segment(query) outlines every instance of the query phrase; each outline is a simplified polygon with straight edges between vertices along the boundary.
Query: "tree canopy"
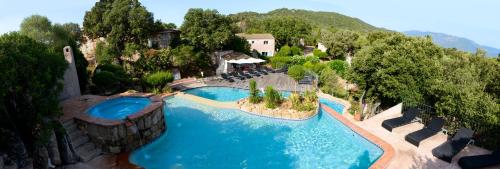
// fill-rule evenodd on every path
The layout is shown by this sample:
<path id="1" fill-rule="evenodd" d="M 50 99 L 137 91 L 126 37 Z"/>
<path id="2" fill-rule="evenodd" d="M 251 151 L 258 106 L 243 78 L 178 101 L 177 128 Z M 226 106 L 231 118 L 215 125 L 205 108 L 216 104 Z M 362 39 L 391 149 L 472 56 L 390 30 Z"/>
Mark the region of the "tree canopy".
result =
<path id="1" fill-rule="evenodd" d="M 347 30 L 340 30 L 334 33 L 330 32 L 326 32 L 322 34 L 321 42 L 328 48 L 328 53 L 334 58 L 344 58 L 347 56 L 352 56 L 359 47 L 359 46 L 356 41 L 358 40 L 359 36 L 359 34 L 355 32 Z"/>
<path id="2" fill-rule="evenodd" d="M 221 14 L 216 10 L 206 10 L 198 8 L 189 9 L 184 18 L 184 21 L 180 29 L 182 32 L 181 36 L 188 41 L 198 49 L 203 50 L 207 52 L 212 52 L 216 50 L 221 49 L 230 42 L 231 39 L 233 39 L 235 31 L 235 28 L 230 19 L 225 16 Z"/>
<path id="3" fill-rule="evenodd" d="M 154 21 L 153 14 L 148 11 L 138 0 L 100 0 L 93 6 L 91 10 L 86 12 L 85 15 L 83 25 L 85 35 L 92 39 L 95 39 L 101 37 L 105 37 L 116 57 L 121 55 L 126 43 L 133 43 L 139 45 L 144 45 L 151 33 L 158 29 L 158 25 Z"/>

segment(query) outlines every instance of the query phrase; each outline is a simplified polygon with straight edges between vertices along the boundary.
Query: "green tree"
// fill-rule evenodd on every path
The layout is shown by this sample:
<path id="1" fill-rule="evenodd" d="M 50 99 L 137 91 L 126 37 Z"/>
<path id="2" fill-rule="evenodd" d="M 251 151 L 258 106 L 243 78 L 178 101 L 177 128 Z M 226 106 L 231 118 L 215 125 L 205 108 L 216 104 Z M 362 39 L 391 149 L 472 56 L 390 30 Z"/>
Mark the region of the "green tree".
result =
<path id="1" fill-rule="evenodd" d="M 162 23 L 162 27 L 165 29 L 177 29 L 177 26 L 173 23 Z"/>
<path id="2" fill-rule="evenodd" d="M 184 18 L 184 21 L 180 29 L 182 32 L 181 36 L 188 41 L 197 48 L 203 50 L 207 52 L 212 52 L 216 50 L 221 49 L 233 38 L 235 32 L 235 28 L 232 24 L 230 19 L 225 16 L 221 14 L 216 10 L 205 10 L 197 8 L 192 8 L 194 9 L 189 9 Z"/>
<path id="3" fill-rule="evenodd" d="M 359 47 L 357 43 L 356 42 L 359 37 L 359 34 L 355 32 L 346 30 L 341 30 L 334 33 L 324 33 L 321 40 L 323 43 L 328 49 L 329 54 L 334 58 L 343 58 L 347 57 L 352 56 L 356 53 L 355 52 Z"/>
<path id="4" fill-rule="evenodd" d="M 277 107 L 281 105 L 282 99 L 281 94 L 271 86 L 267 86 L 265 90 L 264 98 L 265 106 L 268 108 L 272 108 L 272 109 Z"/>
<path id="5" fill-rule="evenodd" d="M 433 79 L 437 76 L 441 67 L 438 61 L 442 58 L 444 54 L 441 48 L 433 44 L 431 39 L 407 37 L 401 34 L 395 34 L 385 39 L 381 40 L 369 47 L 363 48 L 355 55 L 352 63 L 349 76 L 352 81 L 359 85 L 361 89 L 367 91 L 366 96 L 374 100 L 382 101 L 382 103 L 391 105 L 403 101 L 408 104 L 414 104 L 423 102 L 425 100 L 424 96 L 425 90 L 428 80 Z"/>
<path id="6" fill-rule="evenodd" d="M 138 0 L 115 0 L 111 1 L 107 0 L 99 0 L 91 10 L 86 12 L 83 24 L 84 30 L 84 34 L 90 38 L 95 39 L 101 37 L 105 37 L 111 50 L 117 55 L 113 56 L 118 60 L 121 61 L 119 57 L 124 49 L 126 43 L 133 43 L 137 45 L 144 45 L 150 35 L 153 31 L 158 30 L 157 26 L 154 21 L 153 14 L 147 11 L 145 7 L 141 5 Z"/>
<path id="7" fill-rule="evenodd" d="M 46 144 L 51 132 L 57 124 L 58 118 L 61 114 L 58 97 L 62 88 L 61 82 L 67 65 L 64 58 L 50 50 L 46 44 L 38 42 L 26 36 L 23 36 L 18 33 L 10 33 L 0 36 L 0 67 L 1 71 L 0 82 L 0 128 L 14 131 L 29 152 L 36 152 L 40 146 Z M 35 166 L 39 166 L 39 160 L 33 160 Z M 38 159 L 38 154 L 33 154 L 34 159 Z M 14 150 L 19 152 L 19 149 Z"/>
<path id="8" fill-rule="evenodd" d="M 310 33 L 312 28 L 310 24 L 299 18 L 294 17 L 278 16 L 273 17 L 268 17 L 264 19 L 259 23 L 252 25 L 262 25 L 264 28 L 263 32 L 258 33 L 271 33 L 275 37 L 276 41 L 276 45 L 278 48 L 284 45 L 288 44 L 295 45 L 299 45 L 300 39 L 306 38 Z"/>
<path id="9" fill-rule="evenodd" d="M 238 36 L 234 36 L 230 39 L 229 43 L 226 44 L 224 48 L 225 49 L 231 50 L 244 53 L 250 55 L 251 54 L 250 47 L 251 47 L 247 40 Z"/>
<path id="10" fill-rule="evenodd" d="M 328 56 L 329 55 L 325 52 L 322 52 L 322 51 L 318 49 L 314 49 L 313 51 L 313 55 L 321 59 L 327 58 Z"/>
<path id="11" fill-rule="evenodd" d="M 114 62 L 115 60 L 115 53 L 113 53 L 113 50 L 104 42 L 97 42 L 96 46 L 95 51 L 96 60 L 98 64 L 110 64 Z"/>
<path id="12" fill-rule="evenodd" d="M 250 94 L 249 99 L 250 103 L 259 103 L 261 100 L 261 96 L 259 94 L 259 90 L 257 88 L 257 84 L 255 80 L 251 80 L 249 83 L 249 96 Z"/>
<path id="13" fill-rule="evenodd" d="M 22 21 L 20 29 L 20 34 L 27 36 L 37 41 L 48 45 L 49 49 L 58 54 L 62 57 L 64 56 L 62 51 L 65 46 L 70 46 L 73 51 L 79 82 L 81 92 L 83 93 L 86 91 L 86 87 L 88 83 L 88 75 L 87 71 L 88 61 L 84 57 L 83 53 L 79 49 L 79 44 L 81 44 L 81 30 L 78 24 L 73 23 L 57 24 L 52 24 L 48 18 L 43 16 L 37 15 L 33 15 L 26 18 Z"/>

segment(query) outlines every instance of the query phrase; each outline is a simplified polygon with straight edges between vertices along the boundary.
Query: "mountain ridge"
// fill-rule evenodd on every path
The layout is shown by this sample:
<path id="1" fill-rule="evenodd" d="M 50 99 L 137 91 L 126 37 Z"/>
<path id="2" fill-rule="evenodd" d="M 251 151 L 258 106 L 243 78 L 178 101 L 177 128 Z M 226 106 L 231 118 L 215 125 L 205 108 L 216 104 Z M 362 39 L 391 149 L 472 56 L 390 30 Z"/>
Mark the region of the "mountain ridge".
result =
<path id="1" fill-rule="evenodd" d="M 486 51 L 488 57 L 497 57 L 500 53 L 500 49 L 493 47 L 488 46 L 479 44 L 472 40 L 462 37 L 447 34 L 443 33 L 434 32 L 426 31 L 410 30 L 412 31 L 406 31 L 402 32 L 406 35 L 411 36 L 431 36 L 434 43 L 446 48 L 456 48 L 456 49 L 473 53 L 476 52 L 477 48 L 480 48 Z"/>

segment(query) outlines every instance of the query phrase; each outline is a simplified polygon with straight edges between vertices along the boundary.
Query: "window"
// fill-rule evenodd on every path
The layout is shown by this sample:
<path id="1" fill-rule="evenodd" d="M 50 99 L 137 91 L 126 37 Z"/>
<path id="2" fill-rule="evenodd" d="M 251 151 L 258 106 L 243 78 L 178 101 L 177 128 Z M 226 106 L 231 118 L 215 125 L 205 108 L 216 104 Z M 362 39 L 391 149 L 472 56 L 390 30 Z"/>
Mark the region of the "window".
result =
<path id="1" fill-rule="evenodd" d="M 264 41 L 264 44 L 268 44 L 268 41 Z"/>
<path id="2" fill-rule="evenodd" d="M 268 56 L 268 52 L 262 52 L 262 54 L 261 52 L 262 56 Z"/>
<path id="3" fill-rule="evenodd" d="M 254 44 L 254 41 L 251 41 L 252 44 Z"/>

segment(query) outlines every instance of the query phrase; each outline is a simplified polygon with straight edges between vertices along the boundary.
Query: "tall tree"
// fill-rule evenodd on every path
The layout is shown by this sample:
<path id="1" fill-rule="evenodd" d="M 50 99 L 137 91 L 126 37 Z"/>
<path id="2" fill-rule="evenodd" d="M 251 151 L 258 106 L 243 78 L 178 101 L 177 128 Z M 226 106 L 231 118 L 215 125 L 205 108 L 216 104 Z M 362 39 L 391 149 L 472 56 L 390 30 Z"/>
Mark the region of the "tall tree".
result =
<path id="1" fill-rule="evenodd" d="M 158 29 L 154 21 L 153 14 L 147 11 L 145 7 L 141 5 L 138 0 L 99 0 L 91 10 L 86 12 L 83 24 L 85 35 L 91 38 L 105 37 L 117 58 L 121 55 L 126 43 L 133 43 L 139 45 L 144 45 L 147 39 L 152 32 Z"/>
<path id="2" fill-rule="evenodd" d="M 81 92 L 85 92 L 88 80 L 87 70 L 88 62 L 84 57 L 82 52 L 79 49 L 79 44 L 81 44 L 81 30 L 78 24 L 74 23 L 57 24 L 52 24 L 50 20 L 46 16 L 34 15 L 24 19 L 22 23 L 21 22 L 20 34 L 27 36 L 37 41 L 48 45 L 49 49 L 63 57 L 62 49 L 66 46 L 70 46 L 73 50 L 74 57 L 78 76 L 81 89 Z"/>
<path id="3" fill-rule="evenodd" d="M 216 10 L 206 10 L 195 8 L 188 11 L 184 18 L 184 22 L 181 27 L 182 32 L 181 36 L 189 41 L 193 45 L 198 49 L 201 49 L 207 52 L 211 52 L 216 50 L 221 49 L 231 40 L 234 35 L 235 31 L 235 27 L 234 26 L 229 18 L 221 14 Z"/>
<path id="4" fill-rule="evenodd" d="M 274 36 L 276 40 L 276 44 L 277 48 L 286 45 L 299 45 L 300 39 L 303 39 L 309 36 L 312 28 L 310 24 L 299 18 L 294 17 L 278 16 L 274 16 L 272 17 L 268 17 L 264 19 L 260 20 L 256 20 L 251 23 L 249 27 L 247 32 L 252 33 L 270 33 Z"/>
<path id="5" fill-rule="evenodd" d="M 328 51 L 333 57 L 338 58 L 343 58 L 353 56 L 355 52 L 359 47 L 357 43 L 356 42 L 359 37 L 359 34 L 355 32 L 346 30 L 340 30 L 334 33 L 329 32 L 325 32 L 322 36 L 322 41 L 324 45 L 328 48 Z"/>

